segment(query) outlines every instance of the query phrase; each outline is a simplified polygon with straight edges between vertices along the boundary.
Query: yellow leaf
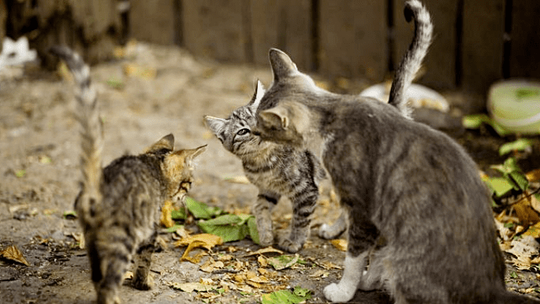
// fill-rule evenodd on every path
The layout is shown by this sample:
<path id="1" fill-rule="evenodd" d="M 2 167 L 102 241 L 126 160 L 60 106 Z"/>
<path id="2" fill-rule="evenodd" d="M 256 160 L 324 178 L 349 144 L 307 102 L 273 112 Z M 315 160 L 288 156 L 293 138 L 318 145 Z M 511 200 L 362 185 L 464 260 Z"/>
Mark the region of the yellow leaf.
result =
<path id="1" fill-rule="evenodd" d="M 172 201 L 168 200 L 166 200 L 162 208 L 162 210 L 160 220 L 161 225 L 166 226 L 164 227 L 169 228 L 175 225 L 175 223 L 172 219 L 171 214 L 174 209 Z"/>
<path id="2" fill-rule="evenodd" d="M 13 246 L 9 246 L 4 250 L 0 252 L 0 255 L 4 257 L 6 259 L 17 262 L 23 264 L 27 266 L 31 266 L 30 265 L 27 261 L 22 254 L 22 253 L 17 247 Z"/>
<path id="3" fill-rule="evenodd" d="M 519 219 L 522 225 L 527 226 L 540 222 L 540 218 L 538 214 L 532 208 L 529 203 L 527 199 L 523 199 L 517 203 L 513 205 L 513 207 L 516 213 L 516 215 Z"/>
<path id="4" fill-rule="evenodd" d="M 337 249 L 341 251 L 347 251 L 347 246 L 348 244 L 347 240 L 341 239 L 335 239 L 330 241 L 333 246 Z"/>
<path id="5" fill-rule="evenodd" d="M 527 173 L 526 172 L 526 177 L 529 182 L 531 182 L 540 181 L 540 169 L 536 169 Z"/>
<path id="6" fill-rule="evenodd" d="M 223 244 L 221 237 L 215 235 L 209 234 L 196 234 L 198 235 L 189 236 L 188 238 L 184 238 L 175 242 L 175 247 L 179 247 L 188 246 L 181 258 L 181 260 L 190 260 L 189 256 L 189 252 L 195 248 L 204 248 L 210 251 L 214 246 Z"/>
<path id="7" fill-rule="evenodd" d="M 265 248 L 263 248 L 249 254 L 245 255 L 245 257 L 256 255 L 261 255 L 267 253 L 274 253 L 283 254 L 284 252 L 278 249 L 276 249 L 271 246 Z"/>

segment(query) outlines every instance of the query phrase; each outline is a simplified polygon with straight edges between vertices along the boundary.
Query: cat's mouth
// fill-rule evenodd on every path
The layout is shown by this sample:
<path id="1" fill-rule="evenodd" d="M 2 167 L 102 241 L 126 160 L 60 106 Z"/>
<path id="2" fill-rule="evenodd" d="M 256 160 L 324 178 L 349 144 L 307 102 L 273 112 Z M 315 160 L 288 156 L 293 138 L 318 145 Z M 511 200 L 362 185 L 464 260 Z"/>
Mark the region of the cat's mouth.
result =
<path id="1" fill-rule="evenodd" d="M 179 187 L 175 195 L 174 193 L 173 200 L 183 203 L 185 203 L 185 202 L 187 195 L 188 192 L 191 186 L 191 182 L 182 182 Z"/>

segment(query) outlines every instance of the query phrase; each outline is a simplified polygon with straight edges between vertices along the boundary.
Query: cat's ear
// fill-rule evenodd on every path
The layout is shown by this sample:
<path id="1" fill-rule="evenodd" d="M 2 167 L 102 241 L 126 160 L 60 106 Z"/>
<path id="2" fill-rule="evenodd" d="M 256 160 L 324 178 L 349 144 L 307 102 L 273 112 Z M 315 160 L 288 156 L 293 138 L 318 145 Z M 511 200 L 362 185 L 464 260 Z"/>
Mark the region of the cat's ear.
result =
<path id="1" fill-rule="evenodd" d="M 171 151 L 174 149 L 174 138 L 173 134 L 169 134 L 163 137 L 151 146 L 147 148 L 144 152 L 144 153 L 148 153 L 157 152 L 164 149 Z"/>
<path id="2" fill-rule="evenodd" d="M 292 129 L 299 133 L 304 133 L 309 129 L 310 121 L 310 116 L 308 108 L 304 105 L 296 102 L 287 102 L 285 101 L 273 108 L 259 112 L 259 120 L 265 128 L 275 128 L 283 130 Z"/>
<path id="3" fill-rule="evenodd" d="M 261 100 L 265 93 L 265 90 L 263 84 L 258 80 L 257 80 L 254 94 L 249 104 L 250 107 L 254 110 L 256 110 L 257 109 L 259 105 Z"/>
<path id="4" fill-rule="evenodd" d="M 206 150 L 207 145 L 204 145 L 194 149 L 188 149 L 182 150 L 182 154 L 184 158 L 185 163 L 190 167 L 192 167 L 194 159 L 196 158 Z"/>
<path id="5" fill-rule="evenodd" d="M 275 82 L 292 74 L 298 72 L 298 70 L 296 66 L 289 56 L 284 52 L 278 49 L 271 48 L 269 52 L 269 58 L 271 67 L 274 77 Z"/>
<path id="6" fill-rule="evenodd" d="M 204 118 L 206 125 L 216 137 L 222 141 L 223 141 L 222 134 L 225 128 L 227 121 L 226 119 L 219 118 L 210 116 L 205 114 Z"/>
<path id="7" fill-rule="evenodd" d="M 267 110 L 259 112 L 259 117 L 260 121 L 265 128 L 282 130 L 286 130 L 289 126 L 290 121 L 289 112 L 285 107 L 279 105 L 275 107 Z"/>

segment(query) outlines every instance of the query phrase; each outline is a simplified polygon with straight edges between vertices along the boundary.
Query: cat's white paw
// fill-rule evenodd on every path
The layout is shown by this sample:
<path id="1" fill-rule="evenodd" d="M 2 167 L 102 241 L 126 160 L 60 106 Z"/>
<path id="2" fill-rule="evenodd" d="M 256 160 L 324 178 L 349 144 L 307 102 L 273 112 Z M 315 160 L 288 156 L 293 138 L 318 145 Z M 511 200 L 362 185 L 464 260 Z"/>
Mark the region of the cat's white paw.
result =
<path id="1" fill-rule="evenodd" d="M 327 224 L 322 224 L 319 229 L 318 236 L 324 239 L 331 239 L 335 237 L 332 235 L 332 231 L 330 230 L 331 226 Z"/>
<path id="2" fill-rule="evenodd" d="M 344 303 L 349 301 L 354 297 L 355 289 L 349 289 L 345 288 L 339 284 L 332 283 L 324 288 L 323 292 L 326 298 L 332 302 Z"/>

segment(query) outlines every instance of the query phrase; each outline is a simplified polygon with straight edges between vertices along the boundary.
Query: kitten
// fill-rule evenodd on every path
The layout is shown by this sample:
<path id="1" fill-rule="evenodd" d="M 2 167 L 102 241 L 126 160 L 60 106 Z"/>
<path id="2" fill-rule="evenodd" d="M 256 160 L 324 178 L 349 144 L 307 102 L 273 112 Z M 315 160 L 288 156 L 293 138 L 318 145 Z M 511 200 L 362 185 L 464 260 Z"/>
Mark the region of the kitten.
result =
<path id="1" fill-rule="evenodd" d="M 143 290 L 149 290 L 153 284 L 149 273 L 152 254 L 156 245 L 157 228 L 162 203 L 166 200 L 183 200 L 192 183 L 193 160 L 205 150 L 205 145 L 199 148 L 174 151 L 174 138 L 172 134 L 166 135 L 146 150 L 143 154 L 135 156 L 129 155 L 118 158 L 102 170 L 101 163 L 103 145 L 102 124 L 100 119 L 96 94 L 90 79 L 89 68 L 78 55 L 66 47 L 52 47 L 51 52 L 64 60 L 71 71 L 78 86 L 76 116 L 82 127 L 82 143 L 81 166 L 83 176 L 82 189 L 76 200 L 75 207 L 83 229 L 92 271 L 92 277 L 97 293 L 97 303 L 120 303 L 117 294 L 125 273 L 134 255 L 136 256 L 136 269 L 134 277 L 134 287 Z"/>
<path id="2" fill-rule="evenodd" d="M 259 188 L 257 200 L 251 209 L 257 220 L 257 225 L 261 246 L 267 246 L 272 245 L 274 241 L 271 216 L 271 210 L 278 202 L 281 196 L 289 197 L 293 205 L 293 215 L 290 232 L 288 236 L 278 240 L 278 247 L 290 252 L 296 252 L 301 249 L 309 234 L 312 214 L 319 196 L 318 187 L 319 181 L 325 177 L 325 173 L 320 164 L 319 160 L 309 151 L 263 141 L 258 137 L 252 134 L 251 129 L 256 123 L 255 116 L 260 100 L 264 93 L 264 89 L 261 83 L 257 81 L 255 93 L 248 104 L 237 109 L 226 119 L 205 116 L 205 120 L 208 127 L 222 143 L 225 148 L 242 160 L 243 168 L 246 176 L 250 182 Z"/>
<path id="3" fill-rule="evenodd" d="M 505 263 L 497 241 L 488 192 L 480 179 L 474 162 L 461 147 L 446 135 L 405 117 L 406 105 L 394 96 L 389 105 L 370 98 L 333 94 L 317 87 L 309 76 L 299 72 L 288 56 L 281 51 L 271 50 L 276 84 L 262 97 L 261 105 L 270 105 L 265 109 L 259 107 L 256 126 L 252 132 L 267 140 L 301 149 L 316 140 L 322 142 L 323 163 L 341 200 L 341 204 L 348 214 L 348 246 L 343 275 L 339 283 L 326 286 L 324 290 L 325 297 L 332 302 L 346 302 L 352 299 L 357 289 L 368 290 L 384 287 L 398 303 L 540 303 L 538 300 L 506 291 L 504 279 Z M 420 22 L 430 22 L 428 13 L 418 0 L 408 0 L 405 7 L 405 14 L 414 17 L 417 27 Z M 364 273 L 369 256 L 369 270 Z M 406 85 L 407 79 L 400 81 Z"/>

